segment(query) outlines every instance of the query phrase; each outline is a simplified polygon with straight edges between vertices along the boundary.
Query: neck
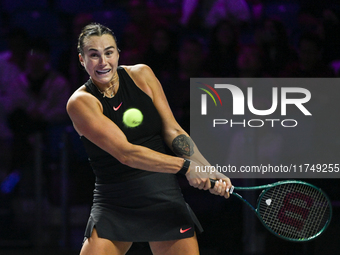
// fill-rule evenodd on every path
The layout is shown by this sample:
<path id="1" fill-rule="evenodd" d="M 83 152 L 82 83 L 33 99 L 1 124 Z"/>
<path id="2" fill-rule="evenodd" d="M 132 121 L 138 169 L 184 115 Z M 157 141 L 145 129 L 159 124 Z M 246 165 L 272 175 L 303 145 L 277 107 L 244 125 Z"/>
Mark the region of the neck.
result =
<path id="1" fill-rule="evenodd" d="M 117 86 L 118 84 L 119 86 L 119 77 L 117 73 L 116 74 L 112 80 L 109 84 L 109 86 L 103 89 L 101 89 L 92 81 L 94 85 L 95 85 L 98 90 L 103 96 L 104 97 L 113 98 L 116 93 L 115 94 L 115 90 Z"/>

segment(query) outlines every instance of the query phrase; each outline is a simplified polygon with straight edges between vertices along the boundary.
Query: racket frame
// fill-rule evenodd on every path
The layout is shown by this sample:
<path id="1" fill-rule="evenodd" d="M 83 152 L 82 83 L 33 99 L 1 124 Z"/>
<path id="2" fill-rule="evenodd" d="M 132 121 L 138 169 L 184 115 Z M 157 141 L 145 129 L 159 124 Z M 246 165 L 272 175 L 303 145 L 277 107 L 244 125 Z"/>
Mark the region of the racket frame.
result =
<path id="1" fill-rule="evenodd" d="M 238 187 L 232 186 L 229 192 L 232 195 L 236 197 L 245 203 L 256 215 L 264 227 L 276 236 L 282 239 L 294 242 L 304 242 L 312 240 L 317 237 L 326 230 L 329 225 L 331 221 L 333 212 L 332 211 L 331 201 L 325 192 L 321 189 L 309 183 L 303 181 L 297 180 L 283 180 L 285 181 L 280 181 L 270 184 L 256 186 L 248 187 Z M 310 237 L 301 239 L 290 238 L 282 236 L 270 228 L 264 221 L 258 211 L 260 206 L 259 202 L 265 194 L 269 189 L 284 184 L 300 184 L 309 186 L 317 190 L 324 195 L 328 203 L 330 211 L 328 219 L 326 223 L 320 231 L 314 235 Z M 260 194 L 257 199 L 256 208 L 245 199 L 239 194 L 235 192 L 235 190 L 239 191 L 262 190 Z M 213 188 L 216 180 L 210 180 Z"/>

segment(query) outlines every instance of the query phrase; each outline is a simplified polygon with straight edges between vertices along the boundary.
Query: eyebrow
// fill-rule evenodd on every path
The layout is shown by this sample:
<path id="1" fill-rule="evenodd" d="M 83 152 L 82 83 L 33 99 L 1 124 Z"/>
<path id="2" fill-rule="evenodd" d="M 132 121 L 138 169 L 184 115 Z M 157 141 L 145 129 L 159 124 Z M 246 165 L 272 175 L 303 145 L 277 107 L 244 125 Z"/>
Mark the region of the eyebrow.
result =
<path id="1" fill-rule="evenodd" d="M 110 46 L 106 48 L 105 47 L 104 51 L 108 50 L 114 48 L 112 49 L 116 48 L 114 46 Z M 87 51 L 99 51 L 97 49 L 91 48 Z"/>

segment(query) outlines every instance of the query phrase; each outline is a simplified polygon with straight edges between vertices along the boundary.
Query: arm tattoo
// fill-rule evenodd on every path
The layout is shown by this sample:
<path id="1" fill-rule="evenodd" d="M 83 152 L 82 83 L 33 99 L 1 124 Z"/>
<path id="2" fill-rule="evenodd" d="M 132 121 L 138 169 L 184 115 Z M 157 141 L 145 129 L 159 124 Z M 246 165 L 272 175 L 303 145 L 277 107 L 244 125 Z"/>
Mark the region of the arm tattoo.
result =
<path id="1" fill-rule="evenodd" d="M 192 156 L 194 152 L 194 146 L 193 142 L 190 137 L 187 136 L 183 134 L 178 136 L 173 140 L 172 144 L 172 148 L 175 154 L 179 156 Z"/>

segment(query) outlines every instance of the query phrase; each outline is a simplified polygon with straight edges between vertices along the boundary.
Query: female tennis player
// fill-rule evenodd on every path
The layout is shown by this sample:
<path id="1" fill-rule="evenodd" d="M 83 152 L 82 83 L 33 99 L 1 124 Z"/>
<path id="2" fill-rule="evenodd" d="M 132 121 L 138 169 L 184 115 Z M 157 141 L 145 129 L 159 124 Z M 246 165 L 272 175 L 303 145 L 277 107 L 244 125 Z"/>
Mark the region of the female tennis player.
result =
<path id="1" fill-rule="evenodd" d="M 133 242 L 149 242 L 152 252 L 157 255 L 178 254 L 200 254 L 196 237 L 196 231 L 202 231 L 200 224 L 191 209 L 184 201 L 175 174 L 183 173 L 192 187 L 207 190 L 211 187 L 209 178 L 221 180 L 210 190 L 212 194 L 229 197 L 227 190 L 231 187 L 230 179 L 217 172 L 203 172 L 195 171 L 195 166 L 209 166 L 207 160 L 202 156 L 193 142 L 176 121 L 170 109 L 160 83 L 148 66 L 140 64 L 131 66 L 118 66 L 119 52 L 114 34 L 109 28 L 97 23 L 92 23 L 83 28 L 78 41 L 79 60 L 91 78 L 75 92 L 68 101 L 67 110 L 75 128 L 82 140 L 89 157 L 89 161 L 96 176 L 93 204 L 85 232 L 85 238 L 80 255 L 126 254 Z M 144 117 L 139 126 L 131 127 L 122 121 L 124 113 L 131 108 L 138 108 Z M 177 156 L 167 155 L 165 146 L 170 147 Z"/>

